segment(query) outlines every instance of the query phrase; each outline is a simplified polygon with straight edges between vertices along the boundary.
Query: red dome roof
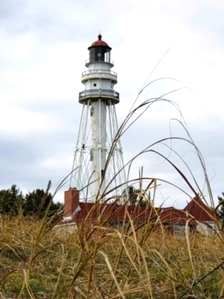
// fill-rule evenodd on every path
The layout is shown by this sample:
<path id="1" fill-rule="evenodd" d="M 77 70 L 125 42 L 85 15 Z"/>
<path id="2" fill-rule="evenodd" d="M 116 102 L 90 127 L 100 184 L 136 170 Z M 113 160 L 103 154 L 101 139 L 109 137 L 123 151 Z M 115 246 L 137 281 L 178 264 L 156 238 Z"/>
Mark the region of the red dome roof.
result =
<path id="1" fill-rule="evenodd" d="M 106 47 L 110 49 L 111 49 L 108 44 L 101 39 L 102 37 L 102 36 L 100 33 L 98 36 L 98 40 L 92 43 L 92 45 L 87 49 L 89 50 L 94 47 Z"/>

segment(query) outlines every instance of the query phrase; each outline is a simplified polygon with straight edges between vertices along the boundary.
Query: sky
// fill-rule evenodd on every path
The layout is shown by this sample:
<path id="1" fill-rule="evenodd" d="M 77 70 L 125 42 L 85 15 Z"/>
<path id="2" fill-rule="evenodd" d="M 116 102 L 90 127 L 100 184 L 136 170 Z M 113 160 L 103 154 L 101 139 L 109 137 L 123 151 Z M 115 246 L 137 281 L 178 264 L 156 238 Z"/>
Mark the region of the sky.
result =
<path id="1" fill-rule="evenodd" d="M 137 106 L 148 99 L 169 93 L 165 98 L 176 103 L 180 110 L 167 101 L 159 101 L 150 106 L 144 114 L 121 138 L 125 163 L 145 148 L 162 139 L 174 136 L 190 139 L 180 123 L 185 124 L 195 144 L 202 154 L 204 164 L 201 165 L 195 150 L 188 142 L 177 140 L 158 144 L 152 148 L 160 154 L 150 152 L 140 156 L 134 161 L 131 171 L 132 177 L 138 177 L 141 166 L 145 177 L 157 178 L 158 188 L 155 205 L 173 205 L 182 209 L 193 194 L 178 172 L 165 161 L 161 154 L 168 158 L 182 171 L 196 191 L 200 189 L 206 198 L 210 198 L 203 169 L 205 165 L 214 200 L 224 191 L 224 120 L 223 116 L 224 30 L 224 2 L 220 0 L 190 0 L 186 1 L 112 0 L 81 1 L 75 0 L 7 0 L 0 3 L 0 189 L 8 189 L 14 183 L 25 193 L 38 188 L 45 189 L 50 179 L 52 183 L 51 191 L 53 194 L 60 182 L 71 172 L 74 150 L 82 108 L 78 101 L 78 93 L 85 88 L 81 83 L 81 73 L 86 70 L 85 61 L 88 57 L 88 48 L 96 39 L 100 31 L 104 39 L 112 48 L 113 69 L 118 75 L 118 83 L 114 89 L 120 93 L 120 102 L 116 107 L 119 124 L 123 121 L 134 103 Z M 69 187 L 65 184 L 55 196 L 56 201 L 63 201 L 63 192 Z M 147 86 L 137 99 L 139 92 L 148 82 L 154 82 Z M 171 185 L 178 185 L 183 191 Z M 163 80 L 153 81 L 160 78 L 168 78 Z"/>

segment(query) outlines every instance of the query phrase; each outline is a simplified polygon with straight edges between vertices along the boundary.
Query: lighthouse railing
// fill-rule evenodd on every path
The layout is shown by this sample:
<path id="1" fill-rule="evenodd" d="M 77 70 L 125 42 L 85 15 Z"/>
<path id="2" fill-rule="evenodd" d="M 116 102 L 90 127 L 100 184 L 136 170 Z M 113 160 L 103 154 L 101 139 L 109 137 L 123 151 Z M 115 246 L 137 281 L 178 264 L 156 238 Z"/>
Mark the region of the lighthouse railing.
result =
<path id="1" fill-rule="evenodd" d="M 91 70 L 88 70 L 83 72 L 82 75 L 82 76 L 90 74 L 110 74 L 116 76 L 117 76 L 117 73 L 113 71 L 101 69 L 95 69 Z"/>
<path id="2" fill-rule="evenodd" d="M 88 89 L 90 90 L 85 90 L 79 93 L 79 99 L 80 99 L 90 96 L 111 96 L 115 98 L 119 99 L 119 93 L 113 90 L 105 89 Z"/>

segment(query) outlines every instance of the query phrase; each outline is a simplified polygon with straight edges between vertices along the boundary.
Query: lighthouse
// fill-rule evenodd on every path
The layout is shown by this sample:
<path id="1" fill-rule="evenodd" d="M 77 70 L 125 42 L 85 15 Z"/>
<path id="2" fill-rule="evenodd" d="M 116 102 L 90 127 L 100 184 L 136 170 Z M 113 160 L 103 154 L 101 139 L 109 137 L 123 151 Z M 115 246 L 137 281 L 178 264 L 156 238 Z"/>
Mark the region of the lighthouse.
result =
<path id="1" fill-rule="evenodd" d="M 79 93 L 79 102 L 82 106 L 82 110 L 76 145 L 74 151 L 74 159 L 70 181 L 70 189 L 75 188 L 79 190 L 80 198 L 86 202 L 95 202 L 98 200 L 101 202 L 109 201 L 121 195 L 126 180 L 124 166 L 121 143 L 118 132 L 118 124 L 115 106 L 119 103 L 120 100 L 118 92 L 113 89 L 117 81 L 117 73 L 111 70 L 114 65 L 111 56 L 111 52 L 112 48 L 103 40 L 100 33 L 97 40 L 88 47 L 89 56 L 85 63 L 87 69 L 82 73 L 81 80 L 84 86 L 84 90 Z"/>

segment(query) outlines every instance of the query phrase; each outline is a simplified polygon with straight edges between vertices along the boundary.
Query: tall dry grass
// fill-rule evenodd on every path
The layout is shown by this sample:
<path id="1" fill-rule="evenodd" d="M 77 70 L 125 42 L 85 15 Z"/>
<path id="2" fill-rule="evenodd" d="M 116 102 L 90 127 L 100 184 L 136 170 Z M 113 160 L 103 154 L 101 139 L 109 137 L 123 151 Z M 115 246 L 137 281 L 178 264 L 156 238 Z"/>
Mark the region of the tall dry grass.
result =
<path id="1" fill-rule="evenodd" d="M 224 239 L 222 233 L 209 236 L 202 235 L 198 233 L 187 233 L 185 237 L 178 237 L 173 235 L 159 224 L 148 223 L 144 226 L 138 227 L 130 219 L 130 223 L 119 228 L 107 227 L 102 224 L 93 226 L 87 221 L 84 227 L 69 233 L 60 233 L 45 226 L 41 229 L 42 225 L 41 221 L 28 219 L 21 216 L 14 219 L 5 216 L 3 220 L 4 225 L 2 230 L 0 260 L 1 258 L 0 284 L 1 298 L 62 298 L 143 298 L 184 298 L 189 294 L 194 295 L 198 298 L 223 298 L 224 294 Z"/>
<path id="2" fill-rule="evenodd" d="M 0 239 L 0 298 L 42 298 L 113 299 L 117 298 L 136 299 L 172 299 L 191 298 L 224 298 L 224 237 L 221 231 L 209 236 L 202 235 L 196 232 L 190 233 L 187 228 L 184 238 L 173 235 L 158 222 L 151 220 L 143 224 L 136 224 L 129 214 L 129 222 L 117 227 L 109 227 L 105 225 L 106 219 L 99 218 L 94 224 L 89 221 L 92 217 L 90 213 L 77 230 L 60 232 L 55 229 L 47 215 L 41 220 L 25 217 L 21 214 L 15 218 L 3 215 Z M 197 182 L 191 169 L 188 164 L 172 145 L 172 141 L 177 140 L 190 145 L 197 156 L 202 168 L 210 206 L 214 206 L 211 189 L 203 157 L 191 137 L 184 124 L 180 122 L 186 133 L 187 137 L 175 136 L 169 136 L 154 143 L 144 149 L 129 161 L 125 166 L 129 171 L 134 160 L 140 156 L 149 153 L 162 157 L 164 162 L 170 165 L 179 175 L 191 192 L 190 196 L 198 195 L 205 199 L 204 193 Z M 167 93 L 157 98 L 152 98 L 132 107 L 117 133 L 110 151 L 105 169 L 105 174 L 118 140 L 151 106 L 159 101 L 169 103 L 178 108 L 175 103 L 166 99 Z M 161 178 L 140 177 L 134 180 L 122 182 L 123 187 L 135 183 L 148 191 L 151 187 L 152 195 L 151 201 L 156 203 L 156 191 L 158 184 L 170 184 L 184 193 L 188 193 L 174 182 L 170 182 Z M 185 167 L 185 172 L 171 159 L 171 155 L 165 155 L 158 150 L 158 144 L 164 145 Z M 96 199 L 94 210 L 98 209 L 99 203 L 105 198 L 109 199 L 112 192 L 109 184 L 102 195 Z M 59 189 L 63 187 L 68 177 L 59 185 Z"/>

